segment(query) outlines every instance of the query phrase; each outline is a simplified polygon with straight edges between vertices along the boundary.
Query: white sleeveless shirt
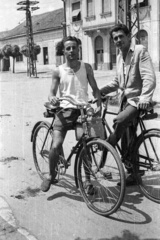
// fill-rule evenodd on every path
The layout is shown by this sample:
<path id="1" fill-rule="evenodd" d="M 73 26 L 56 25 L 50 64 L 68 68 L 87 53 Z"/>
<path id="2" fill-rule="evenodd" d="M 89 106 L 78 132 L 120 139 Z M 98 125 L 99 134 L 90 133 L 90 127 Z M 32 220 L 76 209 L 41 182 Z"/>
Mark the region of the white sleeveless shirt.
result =
<path id="1" fill-rule="evenodd" d="M 88 82 L 86 70 L 85 65 L 83 62 L 79 62 L 81 63 L 80 68 L 77 72 L 72 72 L 74 71 L 70 68 L 63 65 L 60 65 L 59 68 L 60 80 L 59 91 L 60 97 L 70 97 L 76 101 L 76 102 L 82 104 L 80 103 L 87 104 L 88 102 Z M 76 108 L 76 106 L 68 102 L 69 101 L 64 101 L 60 102 L 60 106 L 63 108 Z"/>

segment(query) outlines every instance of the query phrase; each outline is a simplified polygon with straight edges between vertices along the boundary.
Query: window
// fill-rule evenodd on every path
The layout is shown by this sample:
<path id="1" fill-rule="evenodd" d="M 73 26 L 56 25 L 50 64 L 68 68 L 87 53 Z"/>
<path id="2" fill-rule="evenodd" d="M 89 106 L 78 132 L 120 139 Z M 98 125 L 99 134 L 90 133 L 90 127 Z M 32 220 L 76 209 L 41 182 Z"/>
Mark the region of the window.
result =
<path id="1" fill-rule="evenodd" d="M 93 0 L 87 0 L 87 17 L 93 16 L 94 15 L 93 6 Z"/>
<path id="2" fill-rule="evenodd" d="M 21 53 L 20 55 L 16 57 L 16 62 L 20 62 L 23 61 L 23 55 Z"/>
<path id="3" fill-rule="evenodd" d="M 144 30 L 140 30 L 138 34 L 137 32 L 137 39 L 139 39 L 140 43 L 140 44 L 144 45 L 148 50 L 148 33 Z M 138 45 L 138 40 L 137 43 Z"/>
<path id="4" fill-rule="evenodd" d="M 112 12 L 111 11 L 111 0 L 102 0 L 102 13 Z"/>
<path id="5" fill-rule="evenodd" d="M 72 22 L 79 21 L 81 20 L 81 15 L 80 6 L 80 2 L 76 2 L 72 4 Z"/>
<path id="6" fill-rule="evenodd" d="M 140 2 L 140 7 L 143 7 L 148 6 L 148 0 L 144 0 Z"/>
<path id="7" fill-rule="evenodd" d="M 138 3 L 139 3 L 139 7 L 144 7 L 148 6 L 148 0 L 139 0 Z M 136 0 L 132 0 L 131 4 L 135 6 L 136 8 Z M 104 0 L 104 1 L 105 1 L 106 0 Z"/>
<path id="8" fill-rule="evenodd" d="M 43 47 L 43 57 L 44 65 L 45 65 L 49 64 L 48 57 L 48 47 Z"/>

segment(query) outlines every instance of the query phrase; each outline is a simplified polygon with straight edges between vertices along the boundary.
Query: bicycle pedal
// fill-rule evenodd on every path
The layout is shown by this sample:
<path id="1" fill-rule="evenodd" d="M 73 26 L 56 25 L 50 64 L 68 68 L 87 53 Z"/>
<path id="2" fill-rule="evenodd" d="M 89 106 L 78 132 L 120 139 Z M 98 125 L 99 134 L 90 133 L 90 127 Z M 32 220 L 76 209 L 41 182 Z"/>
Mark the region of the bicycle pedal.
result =
<path id="1" fill-rule="evenodd" d="M 142 176 L 145 174 L 145 170 L 139 170 L 138 173 L 141 177 Z"/>
<path id="2" fill-rule="evenodd" d="M 60 169 L 61 168 L 64 168 L 64 165 L 63 164 L 59 164 Z"/>
<path id="3" fill-rule="evenodd" d="M 112 173 L 110 172 L 104 172 L 103 175 L 106 179 L 111 180 L 112 178 Z"/>
<path id="4" fill-rule="evenodd" d="M 67 162 L 66 164 L 66 168 L 69 168 L 67 167 L 71 166 L 71 162 Z"/>

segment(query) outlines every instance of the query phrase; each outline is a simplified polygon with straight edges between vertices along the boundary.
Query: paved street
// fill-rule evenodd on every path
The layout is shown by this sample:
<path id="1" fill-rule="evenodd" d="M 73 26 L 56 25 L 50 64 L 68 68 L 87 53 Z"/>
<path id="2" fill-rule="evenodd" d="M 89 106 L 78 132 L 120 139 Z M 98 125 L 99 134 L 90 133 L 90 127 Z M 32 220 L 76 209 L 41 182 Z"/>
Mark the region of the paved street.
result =
<path id="1" fill-rule="evenodd" d="M 36 121 L 43 120 L 44 104 L 47 99 L 51 82 L 51 71 L 49 67 L 48 69 L 41 69 L 38 74 L 38 78 L 28 78 L 25 72 L 21 71 L 14 74 L 2 72 L 0 74 L 0 190 L 0 240 L 6 239 L 21 240 L 25 239 L 34 240 L 127 240 L 160 240 L 160 205 L 152 202 L 145 198 L 139 191 L 138 187 L 131 187 L 127 189 L 123 205 L 120 210 L 109 218 L 105 218 L 97 215 L 88 209 L 75 186 L 73 176 L 73 163 L 67 173 L 57 185 L 52 186 L 50 191 L 46 193 L 41 192 L 39 188 L 41 181 L 35 170 L 32 154 L 32 145 L 30 141 L 31 131 Z M 107 72 L 95 72 L 95 76 L 98 86 L 102 86 L 114 76 L 114 72 L 109 71 Z M 67 135 L 64 145 L 66 155 L 68 155 L 69 150 L 75 141 L 74 131 L 70 131 Z M 158 83 L 154 99 L 160 101 L 159 95 L 160 87 L 160 74 L 157 73 Z M 151 125 L 160 127 L 160 119 L 149 122 Z"/>

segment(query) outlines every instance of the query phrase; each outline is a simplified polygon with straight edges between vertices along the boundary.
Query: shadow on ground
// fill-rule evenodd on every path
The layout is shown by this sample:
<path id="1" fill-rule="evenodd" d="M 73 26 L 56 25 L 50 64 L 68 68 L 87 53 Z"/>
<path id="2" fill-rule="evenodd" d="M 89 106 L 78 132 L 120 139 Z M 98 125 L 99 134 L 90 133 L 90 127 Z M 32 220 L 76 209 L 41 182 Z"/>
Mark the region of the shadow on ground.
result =
<path id="1" fill-rule="evenodd" d="M 96 240 L 160 240 L 160 238 L 147 238 L 143 239 L 138 237 L 135 233 L 131 233 L 129 230 L 124 230 L 122 234 L 122 236 L 117 236 L 110 238 L 101 238 Z M 74 239 L 77 240 L 92 240 L 92 238 L 83 239 L 78 237 L 79 238 Z"/>

